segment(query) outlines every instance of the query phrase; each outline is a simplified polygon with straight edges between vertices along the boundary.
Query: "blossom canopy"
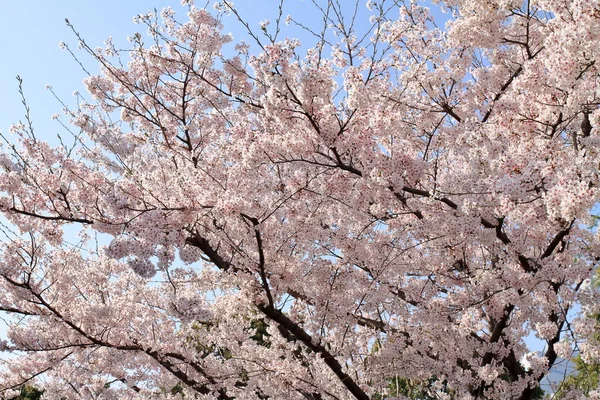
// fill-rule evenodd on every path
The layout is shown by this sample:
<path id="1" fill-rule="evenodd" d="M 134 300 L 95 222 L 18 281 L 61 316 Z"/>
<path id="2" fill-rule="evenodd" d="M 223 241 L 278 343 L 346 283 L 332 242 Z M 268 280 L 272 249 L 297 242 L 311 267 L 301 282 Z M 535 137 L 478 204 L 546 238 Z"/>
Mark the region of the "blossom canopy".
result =
<path id="1" fill-rule="evenodd" d="M 120 50 L 110 38 L 102 48 L 93 48 L 75 31 L 80 48 L 95 59 L 102 71 L 85 79 L 88 95 L 76 94 L 78 104 L 54 116 L 69 132 L 58 145 L 35 135 L 30 120 L 12 127 L 16 140 L 8 139 L 0 154 L 0 210 L 7 221 L 0 257 L 0 309 L 8 315 L 8 333 L 0 347 L 11 355 L 0 369 L 0 396 L 18 392 L 23 385 L 33 385 L 51 399 L 180 398 L 209 399 L 370 399 L 415 398 L 414 386 L 425 399 L 532 399 L 540 397 L 539 385 L 560 360 L 578 351 L 585 361 L 600 362 L 597 334 L 598 294 L 589 283 L 600 259 L 600 243 L 592 211 L 599 198 L 599 111 L 600 0 L 446 0 L 424 5 L 416 1 L 341 2 L 313 1 L 321 27 L 284 15 L 281 1 L 277 20 L 264 20 L 254 30 L 228 0 L 209 10 L 186 0 L 187 20 L 182 22 L 171 8 L 135 18 L 148 32 L 131 36 L 131 48 Z M 238 41 L 222 29 L 226 17 L 248 28 L 248 42 Z M 532 352 L 525 339 L 534 336 L 546 345 L 542 352 Z M 283 35 L 296 29 L 315 40 L 309 44 Z M 430 8 L 444 11 L 449 22 L 438 25 Z M 80 242 L 74 246 L 63 239 L 77 227 Z M 600 395 L 572 390 L 572 398 Z"/>

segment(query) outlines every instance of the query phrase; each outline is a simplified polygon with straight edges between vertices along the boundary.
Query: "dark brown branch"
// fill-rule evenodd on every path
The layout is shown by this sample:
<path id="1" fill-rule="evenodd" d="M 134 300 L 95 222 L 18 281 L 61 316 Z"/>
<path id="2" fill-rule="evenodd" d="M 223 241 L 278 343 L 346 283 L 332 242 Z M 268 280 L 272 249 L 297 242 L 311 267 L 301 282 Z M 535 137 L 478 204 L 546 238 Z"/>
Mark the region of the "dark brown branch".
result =
<path id="1" fill-rule="evenodd" d="M 405 186 L 401 189 L 408 193 L 414 194 L 419 196 L 433 198 L 434 196 L 429 192 L 428 191 Z M 458 205 L 455 202 L 445 197 L 443 198 L 434 198 L 437 200 L 447 205 L 453 209 L 458 209 Z"/>
<path id="2" fill-rule="evenodd" d="M 195 234 L 194 236 L 186 238 L 186 244 L 199 248 L 210 260 L 216 266 L 220 269 L 224 271 L 228 271 L 230 267 L 230 263 L 224 260 L 213 248 L 208 241 L 199 235 Z"/>
<path id="3" fill-rule="evenodd" d="M 266 316 L 279 324 L 281 334 L 289 340 L 298 339 L 308 348 L 321 356 L 323 360 L 342 383 L 357 400 L 369 400 L 368 396 L 352 378 L 344 372 L 342 366 L 330 352 L 321 344 L 314 341 L 312 337 L 280 311 L 271 307 L 264 305 L 259 305 L 258 308 Z"/>
<path id="4" fill-rule="evenodd" d="M 267 317 L 276 322 L 280 331 L 284 337 L 289 340 L 300 340 L 306 347 L 319 354 L 331 370 L 356 399 L 361 400 L 369 400 L 369 398 L 356 382 L 347 374 L 343 370 L 342 366 L 328 350 L 321 344 L 314 341 L 312 337 L 297 324 L 280 311 L 275 308 L 270 304 L 256 304 L 257 308 Z M 202 250 L 211 261 L 220 269 L 226 271 L 230 268 L 230 264 L 224 261 L 220 255 L 210 245 L 206 240 L 197 235 L 192 238 L 188 238 L 187 243 L 196 246 Z M 246 215 L 246 219 L 251 218 Z"/>
<path id="5" fill-rule="evenodd" d="M 556 248 L 570 232 L 574 224 L 575 219 L 573 219 L 568 227 L 558 232 L 557 234 L 550 243 L 541 256 L 542 259 L 549 257 L 553 252 Z"/>
<path id="6" fill-rule="evenodd" d="M 589 112 L 586 108 L 583 113 L 583 119 L 581 124 L 582 136 L 583 137 L 589 137 L 591 133 L 592 127 L 592 126 L 589 119 Z"/>
<path id="7" fill-rule="evenodd" d="M 424 217 L 421 211 L 417 210 L 415 211 L 411 210 L 408 206 L 406 197 L 405 197 L 401 194 L 395 191 L 394 192 L 394 187 L 390 186 L 388 188 L 394 195 L 402 204 L 405 208 L 409 209 L 411 213 L 417 217 L 418 219 L 422 220 Z"/>
<path id="8" fill-rule="evenodd" d="M 489 119 L 493 110 L 493 103 L 497 102 L 503 95 L 508 88 L 514 80 L 519 76 L 523 69 L 520 65 L 511 75 L 507 81 L 503 84 L 500 90 L 494 97 L 490 106 L 490 107 L 483 117 L 481 122 L 484 123 Z"/>
<path id="9" fill-rule="evenodd" d="M 500 217 L 502 218 L 497 218 L 497 224 L 494 224 L 483 218 L 480 219 L 482 225 L 487 228 L 491 229 L 495 229 L 496 235 L 497 238 L 505 244 L 510 244 L 511 242 L 507 235 L 506 234 L 502 229 L 504 221 L 504 217 Z"/>
<path id="10" fill-rule="evenodd" d="M 85 224 L 93 224 L 93 221 L 86 219 L 82 218 L 68 217 L 60 215 L 56 216 L 48 216 L 35 213 L 24 210 L 19 209 L 12 207 L 7 210 L 10 212 L 29 216 L 34 217 L 40 219 L 52 221 L 75 222 Z"/>
<path id="11" fill-rule="evenodd" d="M 59 310 L 54 307 L 39 293 L 34 290 L 28 282 L 18 282 L 4 275 L 3 278 L 12 285 L 18 287 L 28 290 L 35 298 L 37 304 L 44 307 L 65 324 L 91 343 L 83 343 L 76 345 L 80 347 L 95 346 L 109 348 L 122 351 L 129 351 L 142 352 L 148 355 L 154 359 L 164 368 L 187 385 L 199 393 L 204 394 L 209 394 L 215 391 L 210 389 L 206 385 L 195 381 L 184 372 L 177 368 L 167 357 L 175 358 L 189 365 L 212 384 L 217 382 L 205 373 L 203 369 L 197 364 L 189 361 L 184 357 L 175 353 L 169 353 L 166 355 L 161 355 L 158 351 L 143 347 L 136 344 L 114 344 L 98 338 L 90 334 L 73 322 L 64 316 Z M 227 396 L 223 389 L 219 389 L 217 398 L 221 400 L 233 400 L 233 398 Z"/>
<path id="12" fill-rule="evenodd" d="M 6 312 L 9 313 L 19 314 L 29 316 L 34 316 L 39 315 L 39 314 L 27 311 L 26 311 L 11 307 L 0 306 L 0 311 Z"/>
<path id="13" fill-rule="evenodd" d="M 450 107 L 447 103 L 443 103 L 445 104 L 442 104 L 442 109 L 449 115 L 454 118 L 457 122 L 461 122 L 461 120 L 460 116 L 458 116 L 452 107 Z"/>
<path id="14" fill-rule="evenodd" d="M 257 248 L 259 255 L 259 260 L 258 264 L 259 272 L 261 279 L 261 283 L 267 297 L 270 307 L 273 308 L 275 306 L 267 278 L 265 270 L 265 259 L 262 238 L 259 227 L 260 223 L 257 218 L 248 216 L 242 213 L 242 217 L 248 220 L 253 224 L 255 237 L 257 244 Z"/>

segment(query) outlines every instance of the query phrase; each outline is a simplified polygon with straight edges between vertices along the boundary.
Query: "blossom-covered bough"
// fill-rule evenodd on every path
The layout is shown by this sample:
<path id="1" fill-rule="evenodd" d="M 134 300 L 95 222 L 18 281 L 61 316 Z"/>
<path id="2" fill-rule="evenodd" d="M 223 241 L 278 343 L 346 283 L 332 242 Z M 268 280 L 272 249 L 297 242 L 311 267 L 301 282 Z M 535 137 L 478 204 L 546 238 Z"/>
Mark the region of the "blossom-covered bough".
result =
<path id="1" fill-rule="evenodd" d="M 590 281 L 600 256 L 599 238 L 590 227 L 592 209 L 599 198 L 599 95 L 597 58 L 600 53 L 600 2 L 596 0 L 448 0 L 439 5 L 451 19 L 445 28 L 438 27 L 428 9 L 416 2 L 383 0 L 342 10 L 341 1 L 314 2 L 322 16 L 322 30 L 288 16 L 287 23 L 315 35 L 317 45 L 306 51 L 297 40 L 283 39 L 282 12 L 274 23 L 263 22 L 256 34 L 247 23 L 253 44 L 227 45 L 233 39 L 222 31 L 222 17 L 244 20 L 229 1 L 210 11 L 189 4 L 189 21 L 180 24 L 171 10 L 138 17 L 149 33 L 132 37 L 132 50 L 117 50 L 109 40 L 105 48 L 93 49 L 82 39 L 79 45 L 99 62 L 102 72 L 85 80 L 93 101 L 79 97 L 78 108 L 65 108 L 73 138 L 51 146 L 27 124 L 13 127 L 18 143 L 7 142 L 1 156 L 0 207 L 7 222 L 0 264 L 0 305 L 9 324 L 2 350 L 10 354 L 0 369 L 2 397 L 26 384 L 43 389 L 48 398 L 354 399 L 401 398 L 398 382 L 422 382 L 422 394 L 441 399 L 532 399 L 539 395 L 539 384 L 556 362 L 578 350 L 587 361 L 600 359 L 600 346 L 593 340 L 599 303 Z M 544 351 L 532 352 L 524 340 L 532 334 L 545 343 Z M 66 244 L 63 235 L 77 229 L 81 243 Z"/>

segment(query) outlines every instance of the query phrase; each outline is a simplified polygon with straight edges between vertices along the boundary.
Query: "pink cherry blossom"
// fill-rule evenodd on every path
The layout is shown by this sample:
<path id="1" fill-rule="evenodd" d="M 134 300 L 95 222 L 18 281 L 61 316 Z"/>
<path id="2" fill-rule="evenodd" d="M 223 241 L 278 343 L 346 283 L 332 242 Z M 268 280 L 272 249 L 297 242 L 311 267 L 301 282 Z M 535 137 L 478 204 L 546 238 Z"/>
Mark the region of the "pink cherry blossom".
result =
<path id="1" fill-rule="evenodd" d="M 51 145 L 35 135 L 30 123 L 12 125 L 12 138 L 0 154 L 0 210 L 7 222 L 0 257 L 0 309 L 8 315 L 8 335 L 0 340 L 0 350 L 12 354 L 0 370 L 0 396 L 9 396 L 25 383 L 40 387 L 48 398 L 350 399 L 393 398 L 390 381 L 430 382 L 428 396 L 443 399 L 529 399 L 558 361 L 576 349 L 589 362 L 600 362 L 597 315 L 600 311 L 598 292 L 589 283 L 600 258 L 600 241 L 591 212 L 599 200 L 599 105 L 600 1 L 447 0 L 439 3 L 450 19 L 445 28 L 435 21 L 437 13 L 414 1 L 398 2 L 392 7 L 370 0 L 358 15 L 364 25 L 350 25 L 340 1 L 321 1 L 324 25 L 315 45 L 293 39 L 294 28 L 308 27 L 295 19 L 289 28 L 272 23 L 281 36 L 269 36 L 266 19 L 245 43 L 224 32 L 223 19 L 240 17 L 228 0 L 207 11 L 187 0 L 187 21 L 180 21 L 173 10 L 138 15 L 135 21 L 148 27 L 148 45 L 139 34 L 131 37 L 131 49 L 119 50 L 110 40 L 96 50 L 77 35 L 78 44 L 99 63 L 101 73 L 85 80 L 88 95 L 77 94 L 78 108 L 62 110 L 77 135 L 73 146 Z M 546 346 L 542 352 L 529 349 L 527 337 L 537 337 Z"/>

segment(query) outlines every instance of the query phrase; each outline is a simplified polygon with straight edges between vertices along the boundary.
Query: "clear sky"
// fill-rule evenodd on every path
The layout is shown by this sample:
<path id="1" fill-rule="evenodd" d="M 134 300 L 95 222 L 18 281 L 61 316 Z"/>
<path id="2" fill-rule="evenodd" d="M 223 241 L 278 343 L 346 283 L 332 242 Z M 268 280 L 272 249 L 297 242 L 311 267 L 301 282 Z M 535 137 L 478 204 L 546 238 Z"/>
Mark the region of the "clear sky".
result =
<path id="1" fill-rule="evenodd" d="M 24 79 L 25 93 L 30 106 L 36 132 L 40 138 L 51 139 L 61 130 L 59 123 L 50 121 L 53 113 L 61 112 L 62 107 L 44 87 L 50 84 L 60 97 L 70 101 L 74 90 L 85 92 L 81 82 L 86 75 L 66 51 L 59 49 L 58 44 L 61 40 L 77 50 L 77 40 L 65 23 L 65 17 L 70 21 L 92 47 L 101 46 L 107 37 L 113 36 L 116 43 L 126 43 L 126 37 L 138 31 L 144 31 L 144 27 L 133 23 L 133 16 L 155 8 L 159 11 L 168 5 L 179 12 L 181 22 L 186 20 L 185 10 L 180 5 L 179 0 L 40 0 L 36 1 L 0 0 L 0 48 L 3 56 L 0 62 L 0 131 L 7 133 L 11 124 L 23 119 L 23 110 L 18 92 L 18 84 L 14 76 L 19 75 Z M 259 31 L 258 22 L 276 14 L 279 1 L 275 0 L 239 0 L 234 3 L 242 15 Z M 298 0 L 287 1 L 287 13 L 303 14 L 306 3 Z M 223 31 L 232 33 L 237 37 L 243 36 L 243 27 L 231 18 Z M 96 71 L 96 64 L 89 60 L 84 65 L 92 72 Z M 205 1 L 199 0 L 197 5 L 203 5 Z M 75 54 L 83 56 L 83 51 Z"/>
<path id="2" fill-rule="evenodd" d="M 6 133 L 11 125 L 23 118 L 23 109 L 20 100 L 16 75 L 20 75 L 24 81 L 24 87 L 38 137 L 52 140 L 61 129 L 60 124 L 51 121 L 51 116 L 63 108 L 44 87 L 50 84 L 62 100 L 71 101 L 73 91 L 85 92 L 81 83 L 85 75 L 79 66 L 66 51 L 59 49 L 58 44 L 62 40 L 77 51 L 77 39 L 65 22 L 66 17 L 91 47 L 103 46 L 104 40 L 112 36 L 115 43 L 127 48 L 126 38 L 137 31 L 145 32 L 145 27 L 133 23 L 133 16 L 155 9 L 159 11 L 168 6 L 179 12 L 179 21 L 187 21 L 186 9 L 180 5 L 180 0 L 40 0 L 36 1 L 12 0 L 0 0 L 0 49 L 3 56 L 0 65 L 0 131 Z M 234 0 L 235 7 L 255 31 L 260 33 L 259 22 L 266 19 L 274 21 L 278 13 L 279 0 Z M 310 0 L 284 0 L 283 19 L 289 14 L 297 20 L 319 30 L 322 18 Z M 248 38 L 246 30 L 233 16 L 225 20 L 224 32 L 233 34 L 235 41 Z M 369 13 L 366 9 L 366 0 L 360 0 L 357 26 L 365 28 L 368 24 Z M 285 27 L 283 33 L 299 38 L 305 45 L 312 41 L 310 36 L 300 30 Z M 83 57 L 85 67 L 93 73 L 97 71 L 95 62 L 80 52 L 74 51 L 77 55 Z M 353 12 L 354 0 L 341 0 L 347 14 Z M 449 15 L 443 15 L 433 5 L 433 12 L 441 26 Z M 215 0 L 196 0 L 197 5 L 212 4 Z"/>

